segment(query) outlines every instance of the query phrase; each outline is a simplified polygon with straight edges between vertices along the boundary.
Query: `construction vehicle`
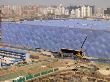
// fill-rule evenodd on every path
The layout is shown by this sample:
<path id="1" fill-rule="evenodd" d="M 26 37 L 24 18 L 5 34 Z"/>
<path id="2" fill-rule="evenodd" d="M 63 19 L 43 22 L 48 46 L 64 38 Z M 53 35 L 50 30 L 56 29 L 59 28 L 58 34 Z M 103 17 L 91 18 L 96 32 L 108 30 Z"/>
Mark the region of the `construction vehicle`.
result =
<path id="1" fill-rule="evenodd" d="M 84 54 L 85 51 L 83 49 L 84 44 L 86 41 L 87 39 L 87 35 L 81 46 L 79 50 L 67 49 L 66 48 L 60 49 L 60 54 L 63 59 L 65 56 L 64 54 L 66 53 L 67 54 L 66 57 L 72 57 L 80 59 L 85 59 Z"/>

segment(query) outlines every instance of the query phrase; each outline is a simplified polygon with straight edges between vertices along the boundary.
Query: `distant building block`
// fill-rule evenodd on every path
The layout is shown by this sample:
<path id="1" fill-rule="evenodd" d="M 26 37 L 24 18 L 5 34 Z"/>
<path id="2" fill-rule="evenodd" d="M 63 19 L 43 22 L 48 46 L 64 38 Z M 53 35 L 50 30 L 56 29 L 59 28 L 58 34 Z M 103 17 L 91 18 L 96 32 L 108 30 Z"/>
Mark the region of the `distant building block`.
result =
<path id="1" fill-rule="evenodd" d="M 0 52 L 1 62 L 9 64 L 13 63 L 11 64 L 13 64 L 17 62 L 21 62 L 25 61 L 28 62 L 30 58 L 30 54 L 27 53 L 22 51 L 17 50 L 13 50 L 5 48 L 0 48 Z"/>

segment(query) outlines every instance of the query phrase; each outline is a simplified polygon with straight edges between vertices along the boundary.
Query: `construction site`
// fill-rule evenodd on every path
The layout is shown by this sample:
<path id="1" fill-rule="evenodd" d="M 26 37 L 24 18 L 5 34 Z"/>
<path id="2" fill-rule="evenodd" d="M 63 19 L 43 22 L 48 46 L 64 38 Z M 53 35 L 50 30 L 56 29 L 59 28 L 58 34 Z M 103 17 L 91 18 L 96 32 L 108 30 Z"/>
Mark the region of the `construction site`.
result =
<path id="1" fill-rule="evenodd" d="M 96 68 L 92 68 L 92 66 L 89 68 L 89 67 L 86 67 L 81 65 L 81 66 L 79 65 L 79 67 L 75 67 L 75 68 L 71 67 L 71 69 L 69 67 L 65 68 L 65 71 L 63 67 L 63 71 L 59 71 L 55 73 L 47 76 L 43 76 L 43 77 L 35 78 L 31 80 L 26 82 L 109 82 L 110 81 L 110 78 L 109 78 L 110 77 L 109 75 L 104 75 L 100 73 L 99 71 L 98 72 Z M 105 71 L 103 71 L 103 74 Z M 90 68 L 92 68 L 92 70 Z M 96 69 L 95 71 L 94 69 Z M 74 65 L 73 65 L 74 66 Z M 101 70 L 102 71 L 102 70 Z M 107 72 L 108 72 L 108 71 Z"/>
<path id="2" fill-rule="evenodd" d="M 21 21 L 21 23 L 11 22 L 1 22 L 1 16 L 0 19 L 0 29 L 1 33 L 0 34 L 1 38 L 0 43 L 0 82 L 110 82 L 110 48 L 110 44 L 109 43 L 110 39 L 110 35 L 109 37 L 110 31 L 107 29 L 110 29 L 108 26 L 110 25 L 110 21 L 104 21 L 86 20 L 78 19 L 56 20 L 47 20 L 25 21 Z M 92 29 L 91 27 L 92 24 Z"/>
<path id="3" fill-rule="evenodd" d="M 76 60 L 63 58 L 63 59 L 54 58 L 53 56 L 49 56 L 42 53 L 44 53 L 43 51 L 41 52 L 29 51 L 27 52 L 31 54 L 30 58 L 31 62 L 29 63 L 19 63 L 14 65 L 7 68 L 5 68 L 0 70 L 0 81 L 3 82 L 25 82 L 23 81 L 30 82 L 110 82 L 110 64 L 108 63 L 103 63 L 91 61 Z M 51 55 L 54 55 L 52 52 Z M 46 53 L 51 53 L 49 52 L 48 52 Z"/>

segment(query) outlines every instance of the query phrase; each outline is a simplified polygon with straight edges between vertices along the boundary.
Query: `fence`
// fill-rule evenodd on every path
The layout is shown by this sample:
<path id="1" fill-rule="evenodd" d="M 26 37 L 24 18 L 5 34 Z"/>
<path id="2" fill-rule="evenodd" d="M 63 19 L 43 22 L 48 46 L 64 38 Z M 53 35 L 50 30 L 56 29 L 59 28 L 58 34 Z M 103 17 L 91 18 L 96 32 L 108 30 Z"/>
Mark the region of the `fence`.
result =
<path id="1" fill-rule="evenodd" d="M 42 76 L 47 75 L 54 72 L 58 71 L 58 68 L 53 68 L 45 71 L 43 71 L 39 73 L 33 74 L 29 74 L 24 77 L 20 77 L 19 79 L 11 81 L 14 82 L 25 82 L 26 80 L 30 80 L 34 78 L 36 78 Z"/>

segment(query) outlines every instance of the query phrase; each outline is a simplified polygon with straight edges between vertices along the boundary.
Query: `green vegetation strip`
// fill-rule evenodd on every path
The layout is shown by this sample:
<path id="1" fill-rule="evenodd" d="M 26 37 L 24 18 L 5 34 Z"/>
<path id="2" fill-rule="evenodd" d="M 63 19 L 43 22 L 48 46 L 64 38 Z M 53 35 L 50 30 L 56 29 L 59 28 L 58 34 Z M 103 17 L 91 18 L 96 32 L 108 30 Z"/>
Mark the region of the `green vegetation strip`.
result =
<path id="1" fill-rule="evenodd" d="M 0 81 L 3 81 L 15 78 L 19 76 L 24 76 L 28 74 L 26 73 L 25 72 L 21 70 L 21 71 L 16 72 L 12 73 L 6 75 L 0 76 Z"/>
<path id="2" fill-rule="evenodd" d="M 13 80 L 13 82 L 25 82 L 26 80 L 30 80 L 34 78 L 40 77 L 41 76 L 46 75 L 53 72 L 58 71 L 58 68 L 54 68 L 52 69 L 51 69 L 44 71 L 41 72 L 36 74 L 29 74 L 24 77 L 21 78 L 17 80 Z"/>

